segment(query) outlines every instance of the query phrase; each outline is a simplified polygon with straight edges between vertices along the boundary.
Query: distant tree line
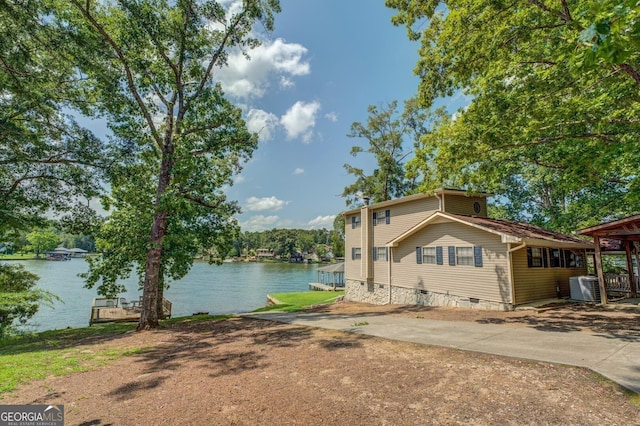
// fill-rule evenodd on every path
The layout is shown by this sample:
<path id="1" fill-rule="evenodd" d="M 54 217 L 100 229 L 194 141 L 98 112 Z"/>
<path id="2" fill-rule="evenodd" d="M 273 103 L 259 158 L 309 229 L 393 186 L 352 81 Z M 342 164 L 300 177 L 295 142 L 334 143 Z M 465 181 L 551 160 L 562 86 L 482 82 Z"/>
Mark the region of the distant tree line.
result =
<path id="1" fill-rule="evenodd" d="M 228 256 L 253 256 L 258 249 L 266 249 L 283 258 L 288 258 L 297 254 L 316 254 L 322 257 L 328 252 L 329 247 L 334 256 L 339 257 L 344 256 L 344 245 L 339 231 L 323 228 L 310 230 L 300 229 L 274 229 L 256 232 L 241 232 L 233 242 L 233 247 Z"/>

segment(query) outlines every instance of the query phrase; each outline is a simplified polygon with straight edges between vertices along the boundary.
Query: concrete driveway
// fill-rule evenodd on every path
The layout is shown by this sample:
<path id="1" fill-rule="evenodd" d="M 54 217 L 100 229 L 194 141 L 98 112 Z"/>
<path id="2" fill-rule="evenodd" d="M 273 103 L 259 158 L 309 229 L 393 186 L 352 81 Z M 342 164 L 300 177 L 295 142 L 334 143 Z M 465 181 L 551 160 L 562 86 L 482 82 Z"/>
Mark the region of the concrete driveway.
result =
<path id="1" fill-rule="evenodd" d="M 286 323 L 337 330 L 374 336 L 383 338 L 519 358 L 571 365 L 588 368 L 635 392 L 640 394 L 640 336 L 615 336 L 582 331 L 545 331 L 532 328 L 512 326 L 505 324 L 482 324 L 471 322 L 433 320 L 382 315 L 334 314 L 330 313 L 308 312 L 282 313 L 278 312 L 249 313 L 247 316 Z"/>

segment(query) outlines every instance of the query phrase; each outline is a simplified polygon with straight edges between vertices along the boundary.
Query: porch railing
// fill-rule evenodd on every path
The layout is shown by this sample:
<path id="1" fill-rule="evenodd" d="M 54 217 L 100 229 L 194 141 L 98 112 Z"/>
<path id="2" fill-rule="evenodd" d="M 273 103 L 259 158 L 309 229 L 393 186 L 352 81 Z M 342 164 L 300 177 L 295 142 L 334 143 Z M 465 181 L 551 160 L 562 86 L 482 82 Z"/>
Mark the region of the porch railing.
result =
<path id="1" fill-rule="evenodd" d="M 609 291 L 616 292 L 631 293 L 631 288 L 629 284 L 629 278 L 628 274 L 604 274 L 604 277 L 606 285 L 606 289 L 609 293 Z M 639 277 L 634 275 L 634 278 L 636 289 L 638 289 L 639 283 Z"/>

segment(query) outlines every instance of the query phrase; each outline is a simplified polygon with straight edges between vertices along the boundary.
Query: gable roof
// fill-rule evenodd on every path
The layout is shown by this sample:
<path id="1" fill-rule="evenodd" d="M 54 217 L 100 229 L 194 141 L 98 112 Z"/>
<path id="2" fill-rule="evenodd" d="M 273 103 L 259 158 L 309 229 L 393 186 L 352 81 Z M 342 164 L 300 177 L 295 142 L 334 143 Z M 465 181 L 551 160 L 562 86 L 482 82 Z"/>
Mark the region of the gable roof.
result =
<path id="1" fill-rule="evenodd" d="M 429 217 L 403 233 L 389 242 L 386 246 L 396 247 L 400 242 L 431 224 L 453 222 L 461 223 L 500 236 L 503 243 L 522 243 L 526 245 L 542 245 L 560 247 L 585 248 L 593 248 L 593 243 L 572 236 L 552 231 L 527 223 L 480 217 L 441 212 L 436 212 Z"/>

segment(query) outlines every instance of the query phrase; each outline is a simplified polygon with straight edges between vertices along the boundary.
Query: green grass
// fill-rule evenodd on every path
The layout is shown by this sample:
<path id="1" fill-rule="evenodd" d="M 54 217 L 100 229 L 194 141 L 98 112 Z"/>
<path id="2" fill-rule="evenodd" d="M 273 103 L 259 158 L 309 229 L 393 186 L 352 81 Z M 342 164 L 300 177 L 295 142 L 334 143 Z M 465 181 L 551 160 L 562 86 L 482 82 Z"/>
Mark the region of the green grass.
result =
<path id="1" fill-rule="evenodd" d="M 329 292 L 317 291 L 305 291 L 307 292 L 285 293 L 276 293 L 269 295 L 273 298 L 280 302 L 280 304 L 260 308 L 252 312 L 278 311 L 291 312 L 301 310 L 312 305 L 332 303 L 339 297 L 344 295 L 344 291 Z"/>
<path id="2" fill-rule="evenodd" d="M 92 370 L 121 357 L 142 353 L 150 348 L 136 347 L 121 347 L 102 349 L 98 346 L 86 346 L 101 340 L 117 339 L 125 333 L 135 330 L 137 323 L 110 323 L 81 328 L 55 330 L 8 337 L 0 340 L 0 401 L 2 393 L 10 391 L 22 384 L 52 376 L 60 376 L 76 372 Z M 203 322 L 228 318 L 229 316 L 196 315 L 198 316 L 172 318 L 161 322 L 162 327 L 170 327 L 180 324 Z"/>
<path id="3" fill-rule="evenodd" d="M 25 260 L 36 259 L 36 257 L 35 253 L 15 253 L 13 254 L 0 254 L 0 260 Z M 42 258 L 44 258 L 44 255 L 42 255 Z"/>

